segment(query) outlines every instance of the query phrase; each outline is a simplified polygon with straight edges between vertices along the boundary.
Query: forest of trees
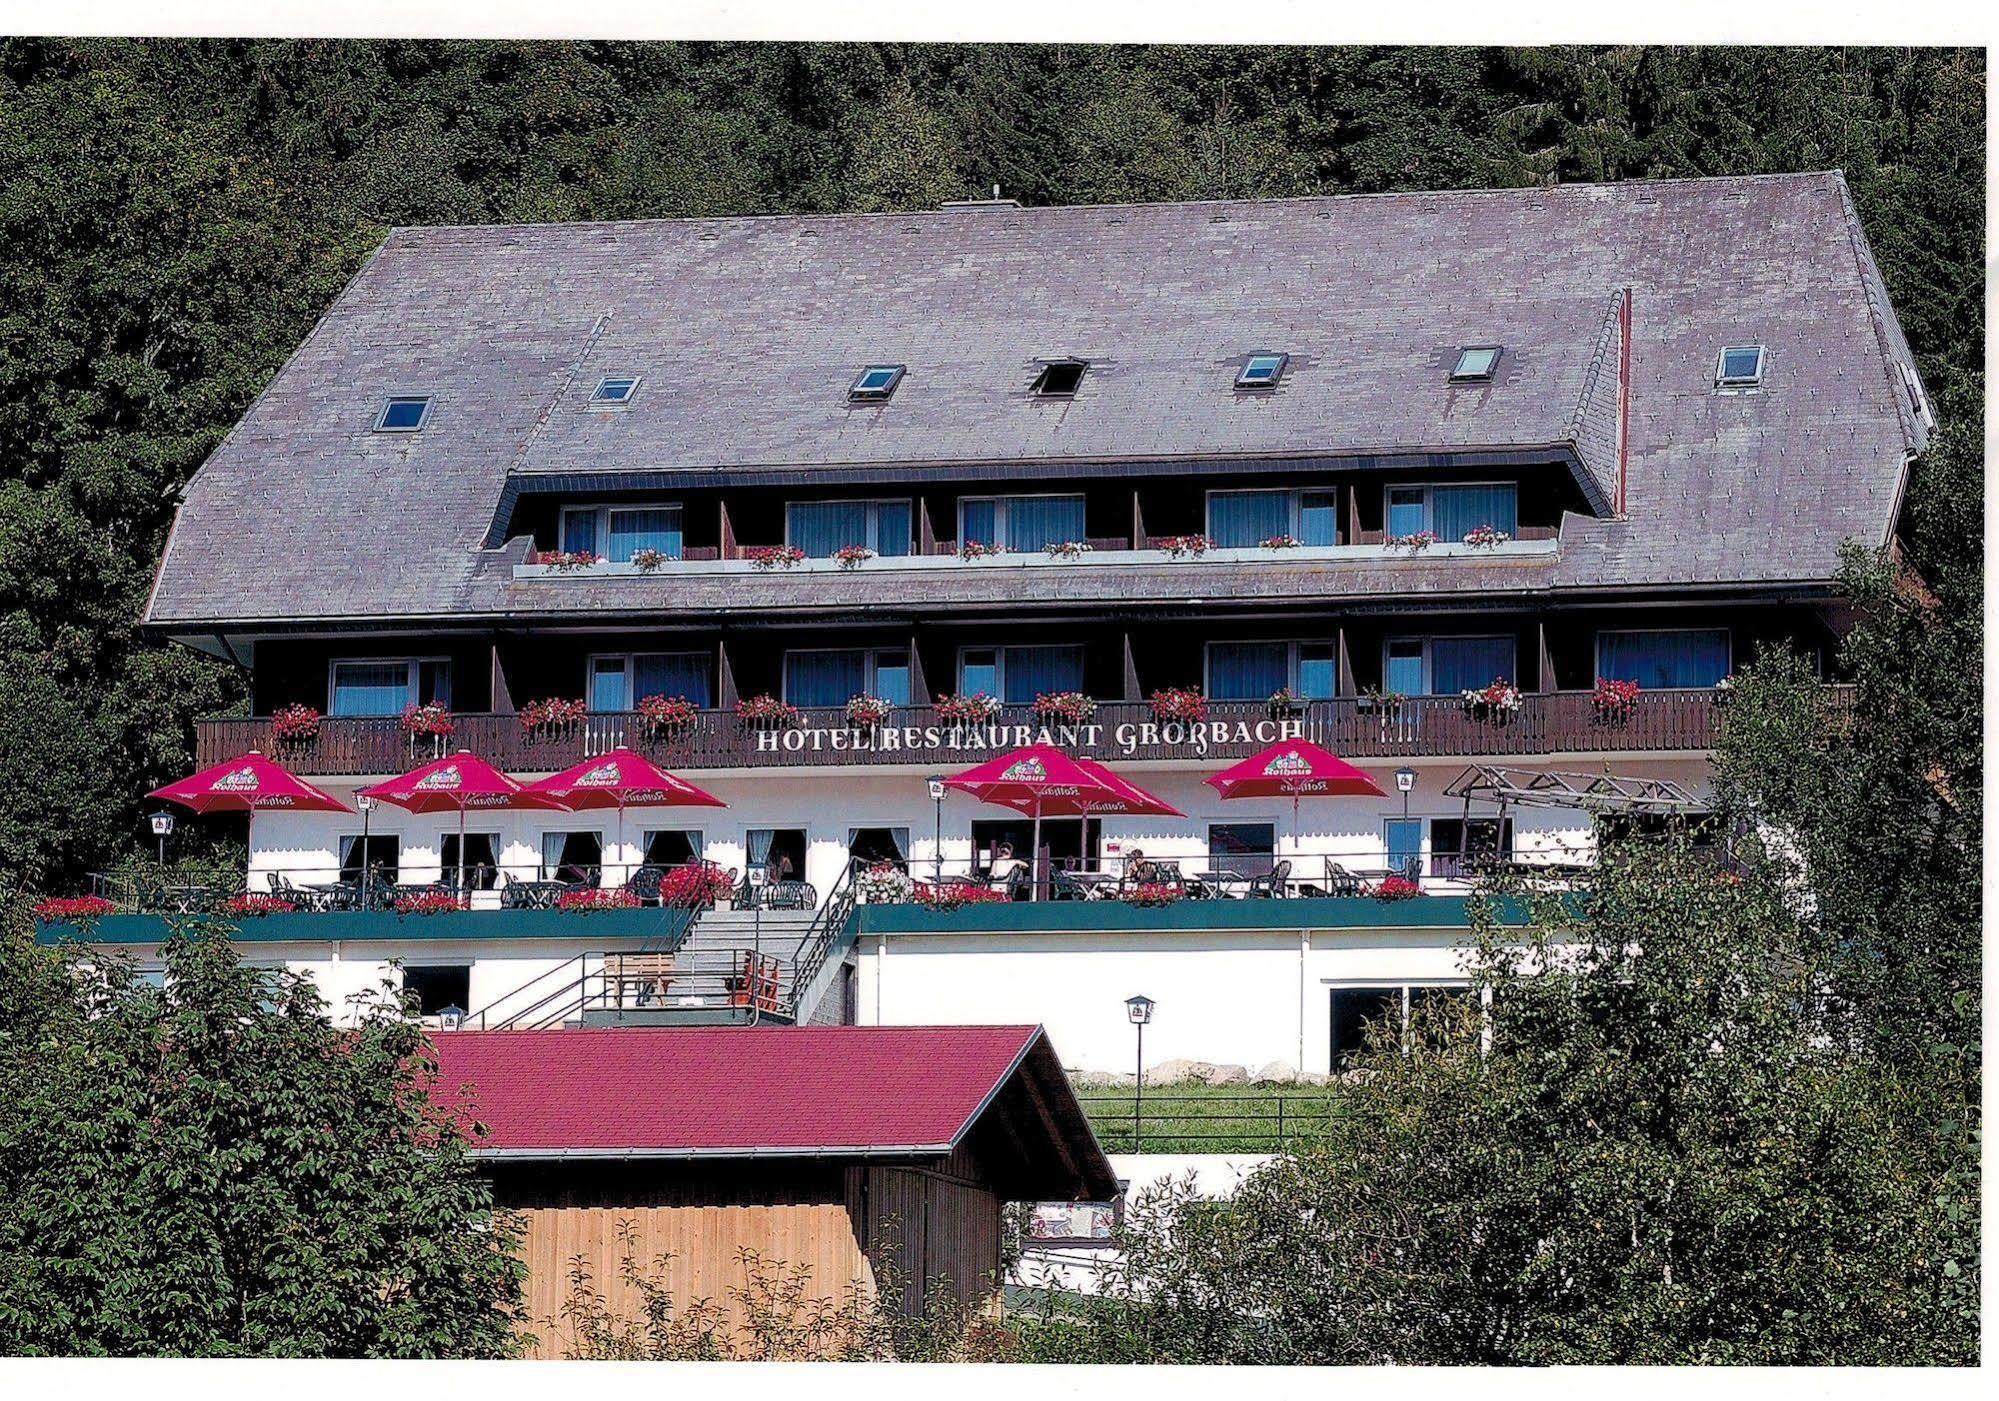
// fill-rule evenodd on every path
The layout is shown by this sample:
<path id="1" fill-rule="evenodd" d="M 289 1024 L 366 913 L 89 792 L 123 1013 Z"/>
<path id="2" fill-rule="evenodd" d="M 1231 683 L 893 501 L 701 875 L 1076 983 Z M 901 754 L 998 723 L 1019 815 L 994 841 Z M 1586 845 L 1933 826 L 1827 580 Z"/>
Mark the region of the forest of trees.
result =
<path id="1" fill-rule="evenodd" d="M 133 848 L 144 790 L 187 771 L 192 717 L 240 704 L 241 680 L 220 664 L 148 642 L 135 629 L 180 489 L 391 225 L 923 207 L 999 187 L 1028 204 L 1261 196 L 1843 168 L 1901 316 L 1944 411 L 1978 421 L 1983 345 L 1984 56 L 1946 50 L 1230 48 L 564 43 L 12 41 L 0 44 L 0 696 L 0 887 L 61 887 Z M 1956 519 L 1978 519 L 1979 500 L 1954 500 Z"/>

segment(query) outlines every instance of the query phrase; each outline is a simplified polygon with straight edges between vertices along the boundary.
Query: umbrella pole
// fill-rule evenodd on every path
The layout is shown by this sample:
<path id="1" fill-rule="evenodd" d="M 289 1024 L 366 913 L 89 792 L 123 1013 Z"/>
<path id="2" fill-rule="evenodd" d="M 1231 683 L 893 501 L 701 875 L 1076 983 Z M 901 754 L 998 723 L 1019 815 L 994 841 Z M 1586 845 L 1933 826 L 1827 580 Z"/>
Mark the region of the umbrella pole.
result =
<path id="1" fill-rule="evenodd" d="M 629 863 L 623 861 L 624 852 L 623 847 L 623 826 L 625 805 L 622 795 L 617 805 L 616 838 L 617 846 L 621 859 L 619 870 L 624 873 L 621 885 L 630 882 L 630 868 Z"/>
<path id="2" fill-rule="evenodd" d="M 1042 813 L 1042 803 L 1037 799 L 1034 812 L 1030 857 L 1030 902 L 1037 900 L 1039 892 L 1040 851 L 1040 840 Z"/>
<path id="3" fill-rule="evenodd" d="M 469 895 L 465 887 L 466 818 L 467 806 L 462 800 L 459 805 L 460 811 L 460 842 L 458 850 L 457 871 L 457 893 L 459 898 L 464 901 L 469 909 Z"/>

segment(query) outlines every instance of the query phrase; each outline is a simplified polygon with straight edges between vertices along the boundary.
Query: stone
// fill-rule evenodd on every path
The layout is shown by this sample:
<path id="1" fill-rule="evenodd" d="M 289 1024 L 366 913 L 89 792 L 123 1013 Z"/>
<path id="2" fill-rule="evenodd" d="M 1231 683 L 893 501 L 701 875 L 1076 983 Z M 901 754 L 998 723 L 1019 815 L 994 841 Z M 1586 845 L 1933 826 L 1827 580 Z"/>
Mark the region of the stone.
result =
<path id="1" fill-rule="evenodd" d="M 1277 1084 L 1296 1083 L 1300 1078 L 1299 1072 L 1287 1062 L 1275 1061 L 1263 1066 L 1257 1070 L 1252 1078 L 1257 1084 Z"/>
<path id="2" fill-rule="evenodd" d="M 1102 1071 L 1083 1071 L 1072 1074 L 1072 1082 L 1076 1087 L 1096 1089 L 1107 1088 L 1128 1088 L 1134 1086 L 1135 1080 L 1134 1074 Z"/>
<path id="3" fill-rule="evenodd" d="M 1167 1084 L 1203 1080 L 1205 1073 L 1213 1068 L 1208 1062 L 1183 1059 L 1171 1059 L 1148 1068 L 1146 1072 L 1147 1084 Z"/>
<path id="4" fill-rule="evenodd" d="M 1212 1065 L 1205 1068 L 1205 1072 L 1201 1077 L 1202 1083 L 1213 1086 L 1248 1084 L 1249 1076 L 1247 1069 L 1240 1065 Z"/>
<path id="5" fill-rule="evenodd" d="M 1296 1083 L 1314 1086 L 1324 1086 L 1333 1083 L 1333 1077 L 1325 1073 L 1317 1072 L 1305 1072 L 1296 1076 Z"/>

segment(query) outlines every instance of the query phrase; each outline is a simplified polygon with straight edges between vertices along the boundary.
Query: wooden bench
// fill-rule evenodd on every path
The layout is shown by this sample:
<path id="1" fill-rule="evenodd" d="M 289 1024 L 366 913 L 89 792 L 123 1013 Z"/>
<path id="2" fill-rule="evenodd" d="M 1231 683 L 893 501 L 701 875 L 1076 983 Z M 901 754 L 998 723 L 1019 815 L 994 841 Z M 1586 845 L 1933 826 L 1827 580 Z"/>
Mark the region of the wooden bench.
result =
<path id="1" fill-rule="evenodd" d="M 669 953 L 606 954 L 604 969 L 606 986 L 613 1007 L 627 1007 L 627 989 L 635 991 L 638 997 L 628 1005 L 643 1006 L 664 1002 L 669 987 L 677 971 L 675 957 Z"/>

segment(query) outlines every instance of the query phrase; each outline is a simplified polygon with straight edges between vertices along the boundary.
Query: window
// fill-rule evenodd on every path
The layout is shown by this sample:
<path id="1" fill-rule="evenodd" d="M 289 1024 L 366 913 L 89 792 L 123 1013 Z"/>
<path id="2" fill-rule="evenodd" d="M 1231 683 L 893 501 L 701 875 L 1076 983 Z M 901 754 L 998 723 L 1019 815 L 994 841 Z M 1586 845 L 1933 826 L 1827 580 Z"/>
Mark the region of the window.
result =
<path id="1" fill-rule="evenodd" d="M 960 502 L 960 542 L 973 541 L 998 545 L 1019 553 L 1044 550 L 1049 545 L 1085 539 L 1084 497 L 1079 494 L 968 498 Z"/>
<path id="2" fill-rule="evenodd" d="M 1513 853 L 1513 819 L 1483 818 L 1435 818 L 1430 820 L 1430 869 L 1433 876 L 1450 879 L 1470 878 L 1482 866 L 1494 860 L 1511 860 Z"/>
<path id="3" fill-rule="evenodd" d="M 403 989 L 406 996 L 414 993 L 417 1015 L 434 1016 L 447 1007 L 455 1007 L 461 1012 L 465 1011 L 470 998 L 469 989 L 470 965 L 464 964 L 422 965 L 405 967 L 403 971 Z"/>
<path id="4" fill-rule="evenodd" d="M 393 885 L 399 877 L 400 838 L 393 834 L 371 833 L 365 839 L 359 834 L 342 835 L 338 840 L 341 881 L 357 882 L 365 868 L 371 873 L 371 880 Z"/>
<path id="5" fill-rule="evenodd" d="M 589 400 L 591 407 L 613 407 L 625 405 L 631 401 L 640 382 L 637 376 L 608 376 L 600 379 Z"/>
<path id="6" fill-rule="evenodd" d="M 499 874 L 497 858 L 500 842 L 498 833 L 467 832 L 464 837 L 464 851 L 463 868 L 470 886 L 481 891 L 497 888 Z M 441 844 L 441 873 L 444 880 L 455 880 L 460 866 L 460 833 L 453 831 L 444 835 Z"/>
<path id="7" fill-rule="evenodd" d="M 589 695 L 590 709 L 599 712 L 618 712 L 636 709 L 638 702 L 652 696 L 683 697 L 704 710 L 712 705 L 709 680 L 712 657 L 706 653 L 660 653 L 652 654 L 604 654 L 591 657 Z"/>
<path id="8" fill-rule="evenodd" d="M 678 505 L 627 508 L 598 506 L 565 508 L 562 514 L 561 549 L 565 552 L 598 555 L 614 563 L 628 563 L 639 550 L 653 549 L 669 559 L 679 559 L 682 552 L 682 511 Z"/>
<path id="9" fill-rule="evenodd" d="M 1440 1011 L 1475 995 L 1465 984 L 1413 984 L 1393 983 L 1330 988 L 1331 1034 L 1331 1062 L 1334 1070 L 1350 1066 L 1357 1055 L 1367 1047 L 1370 1027 L 1406 1047 L 1411 1031 L 1418 1031 Z"/>
<path id="10" fill-rule="evenodd" d="M 1013 705 L 1031 703 L 1038 694 L 1084 690 L 1082 646 L 1014 646 L 995 648 L 965 648 L 960 651 L 959 690 L 962 695 L 983 691 Z"/>
<path id="11" fill-rule="evenodd" d="M 1450 376 L 1451 381 L 1489 381 L 1493 379 L 1501 354 L 1501 348 L 1497 346 L 1470 346 L 1461 349 Z"/>
<path id="12" fill-rule="evenodd" d="M 1281 353 L 1259 353 L 1249 357 L 1237 375 L 1235 382 L 1236 388 L 1271 388 L 1278 383 L 1288 362 L 1288 355 Z"/>
<path id="13" fill-rule="evenodd" d="M 574 883 L 597 885 L 602 865 L 602 833 L 598 831 L 554 831 L 542 833 L 542 878 Z"/>
<path id="14" fill-rule="evenodd" d="M 905 372 L 905 365 L 873 365 L 866 367 L 850 386 L 848 399 L 859 402 L 877 402 L 887 400 L 898 385 Z"/>
<path id="15" fill-rule="evenodd" d="M 444 658 L 397 658 L 362 660 L 336 660 L 330 665 L 329 714 L 339 716 L 375 716 L 398 715 L 410 704 L 440 704 L 448 707 L 451 702 L 450 663 Z"/>
<path id="16" fill-rule="evenodd" d="M 1088 367 L 1088 362 L 1074 359 L 1065 359 L 1044 364 L 1033 385 L 1033 392 L 1039 397 L 1071 397 L 1077 392 Z"/>
<path id="17" fill-rule="evenodd" d="M 910 703 L 910 670 L 906 650 L 789 650 L 784 657 L 784 699 L 791 704 L 809 707 L 844 707 L 850 698 L 867 693 L 902 707 Z"/>
<path id="18" fill-rule="evenodd" d="M 1515 639 L 1505 636 L 1477 636 L 1471 637 L 1389 638 L 1384 647 L 1384 690 L 1405 695 L 1455 695 L 1465 690 L 1483 688 L 1497 679 L 1513 680 Z"/>
<path id="19" fill-rule="evenodd" d="M 1643 689 L 1706 688 L 1716 684 L 1731 671 L 1729 632 L 1725 629 L 1675 629 L 1642 631 L 1601 631 L 1597 638 L 1597 675 L 1607 678 L 1636 681 Z"/>
<path id="20" fill-rule="evenodd" d="M 886 557 L 907 556 L 912 546 L 912 503 L 906 499 L 809 502 L 791 503 L 786 506 L 786 541 L 812 557 L 831 557 L 844 546 L 863 545 Z"/>
<path id="21" fill-rule="evenodd" d="M 643 836 L 643 865 L 664 869 L 690 864 L 700 860 L 703 844 L 703 832 L 693 829 L 660 829 L 644 831 Z"/>
<path id="22" fill-rule="evenodd" d="M 1386 820 L 1384 831 L 1387 870 L 1413 877 L 1420 875 L 1424 821 L 1418 818 L 1398 818 Z"/>
<path id="23" fill-rule="evenodd" d="M 1218 642 L 1207 644 L 1205 694 L 1213 700 L 1266 700 L 1278 690 L 1289 688 L 1311 699 L 1332 698 L 1336 685 L 1336 660 L 1332 644 L 1277 640 L 1261 642 Z"/>
<path id="24" fill-rule="evenodd" d="M 431 400 L 428 396 L 391 396 L 385 402 L 374 425 L 376 432 L 417 432 L 426 425 Z"/>
<path id="25" fill-rule="evenodd" d="M 1718 388 L 1753 388 L 1759 386 L 1763 372 L 1764 348 L 1760 346 L 1727 346 L 1721 350 L 1716 369 L 1716 384 Z"/>
<path id="26" fill-rule="evenodd" d="M 1251 490 L 1209 492 L 1207 498 L 1207 532 L 1217 547 L 1252 548 L 1275 536 L 1290 535 L 1307 545 L 1336 545 L 1338 524 L 1337 493 L 1329 491 Z"/>
<path id="27" fill-rule="evenodd" d="M 1209 870 L 1214 873 L 1229 873 L 1252 877 L 1267 875 L 1272 872 L 1275 848 L 1274 823 L 1211 823 L 1208 828 Z"/>
<path id="28" fill-rule="evenodd" d="M 1403 538 L 1431 529 L 1442 542 L 1458 542 L 1476 526 L 1488 525 L 1511 536 L 1518 532 L 1517 485 L 1509 483 L 1393 486 L 1386 490 L 1386 534 L 1392 538 Z"/>

